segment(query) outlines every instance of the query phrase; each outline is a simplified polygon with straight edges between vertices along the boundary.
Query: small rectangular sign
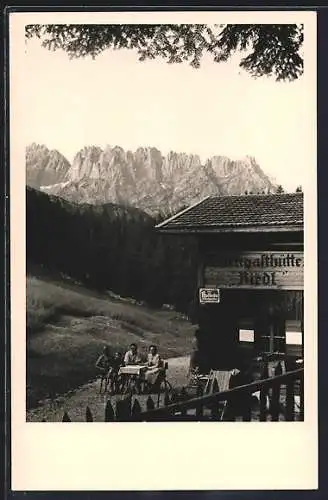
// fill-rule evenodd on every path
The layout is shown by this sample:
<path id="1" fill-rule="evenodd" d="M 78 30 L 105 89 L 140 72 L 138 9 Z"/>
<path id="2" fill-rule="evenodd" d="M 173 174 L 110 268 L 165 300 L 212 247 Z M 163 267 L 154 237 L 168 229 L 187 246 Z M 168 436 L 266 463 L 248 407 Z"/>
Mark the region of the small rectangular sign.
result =
<path id="1" fill-rule="evenodd" d="M 209 288 L 201 288 L 199 291 L 199 297 L 200 303 L 204 304 L 207 303 L 220 303 L 220 291 L 219 289 Z"/>

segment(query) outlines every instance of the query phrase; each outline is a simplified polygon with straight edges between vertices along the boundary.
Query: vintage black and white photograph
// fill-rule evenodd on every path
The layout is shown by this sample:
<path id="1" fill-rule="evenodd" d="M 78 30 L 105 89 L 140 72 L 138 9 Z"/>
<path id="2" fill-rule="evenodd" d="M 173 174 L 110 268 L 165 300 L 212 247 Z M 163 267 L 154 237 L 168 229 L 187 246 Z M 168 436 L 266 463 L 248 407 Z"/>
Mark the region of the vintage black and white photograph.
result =
<path id="1" fill-rule="evenodd" d="M 24 137 L 26 154 L 26 420 L 30 422 L 149 422 L 153 421 L 260 422 L 304 421 L 304 338 L 308 333 L 304 327 L 304 198 L 307 194 L 308 172 L 313 170 L 307 151 L 309 125 L 304 83 L 304 26 L 300 24 L 30 24 L 25 26 L 25 97 L 28 122 Z"/>
<path id="2" fill-rule="evenodd" d="M 316 14 L 311 12 L 216 12 L 73 12 L 13 13 L 10 20 L 10 76 L 11 426 L 13 490 L 26 491 L 103 491 L 309 489 L 317 486 L 317 374 Z"/>

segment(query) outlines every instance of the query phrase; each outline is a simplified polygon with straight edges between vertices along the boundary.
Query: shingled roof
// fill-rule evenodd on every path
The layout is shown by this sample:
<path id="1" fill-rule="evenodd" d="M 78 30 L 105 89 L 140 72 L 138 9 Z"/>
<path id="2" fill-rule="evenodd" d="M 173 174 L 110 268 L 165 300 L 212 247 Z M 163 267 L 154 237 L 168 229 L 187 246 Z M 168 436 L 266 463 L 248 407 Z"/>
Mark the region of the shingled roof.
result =
<path id="1" fill-rule="evenodd" d="M 184 210 L 155 227 L 162 232 L 179 233 L 208 232 L 249 231 L 253 230 L 274 231 L 303 230 L 303 193 L 290 193 L 286 194 L 253 195 L 208 197 L 196 204 Z"/>

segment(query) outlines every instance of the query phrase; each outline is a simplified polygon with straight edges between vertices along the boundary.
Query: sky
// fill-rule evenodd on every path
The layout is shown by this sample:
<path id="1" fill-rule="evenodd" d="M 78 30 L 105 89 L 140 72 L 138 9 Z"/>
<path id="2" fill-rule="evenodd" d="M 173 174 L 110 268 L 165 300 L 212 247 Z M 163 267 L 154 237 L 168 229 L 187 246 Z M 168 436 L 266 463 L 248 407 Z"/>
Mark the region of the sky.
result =
<path id="1" fill-rule="evenodd" d="M 28 41 L 26 48 L 24 82 L 24 107 L 27 126 L 24 130 L 26 145 L 33 142 L 44 144 L 50 149 L 58 149 L 70 162 L 82 147 L 90 145 L 116 145 L 132 150 L 147 146 L 157 147 L 164 155 L 171 151 L 198 154 L 203 161 L 214 155 L 224 155 L 234 159 L 253 156 L 265 173 L 289 190 L 293 190 L 304 181 L 304 173 L 309 166 L 306 151 L 309 138 L 308 107 L 308 86 L 304 77 L 293 82 L 277 83 L 273 78 L 263 77 L 256 80 L 238 67 L 239 57 L 226 63 L 214 63 L 209 56 L 204 57 L 200 69 L 194 69 L 186 63 L 174 65 L 168 64 L 161 60 L 139 62 L 136 52 L 126 50 L 106 51 L 94 60 L 90 58 L 71 60 L 63 51 L 51 52 L 41 47 L 38 40 Z"/>

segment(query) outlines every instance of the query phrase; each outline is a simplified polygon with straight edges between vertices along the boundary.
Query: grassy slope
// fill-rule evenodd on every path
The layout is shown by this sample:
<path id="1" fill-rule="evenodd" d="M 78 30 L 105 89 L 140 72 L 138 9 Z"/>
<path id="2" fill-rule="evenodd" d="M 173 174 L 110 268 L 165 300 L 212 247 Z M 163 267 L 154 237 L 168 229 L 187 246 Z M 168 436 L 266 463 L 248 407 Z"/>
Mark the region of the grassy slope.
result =
<path id="1" fill-rule="evenodd" d="M 184 355 L 190 352 L 194 329 L 192 325 L 176 312 L 163 310 L 153 310 L 126 300 L 111 298 L 105 295 L 100 295 L 80 286 L 64 281 L 51 281 L 43 277 L 39 278 L 28 276 L 27 284 L 27 407 L 34 407 L 40 399 L 54 396 L 75 388 L 95 377 L 94 365 L 98 354 L 106 344 L 115 349 L 123 352 L 131 342 L 136 342 L 144 354 L 150 343 L 156 343 L 159 347 L 161 354 L 166 357 Z"/>
<path id="2" fill-rule="evenodd" d="M 85 422 L 86 406 L 90 408 L 95 422 L 104 422 L 104 408 L 109 398 L 114 409 L 117 401 L 123 398 L 119 395 L 99 394 L 100 381 L 97 380 L 83 385 L 78 388 L 58 397 L 51 399 L 47 399 L 41 404 L 34 408 L 27 411 L 27 421 L 36 422 L 40 422 L 44 419 L 48 422 L 61 422 L 65 412 L 68 412 L 69 416 L 73 422 Z M 167 378 L 175 389 L 179 389 L 187 384 L 188 379 L 189 357 L 179 357 L 177 358 L 170 358 L 168 365 Z M 138 395 L 137 398 L 142 410 L 146 410 L 148 395 Z M 161 406 L 164 402 L 162 393 L 161 398 Z M 158 399 L 153 395 L 154 403 Z"/>

